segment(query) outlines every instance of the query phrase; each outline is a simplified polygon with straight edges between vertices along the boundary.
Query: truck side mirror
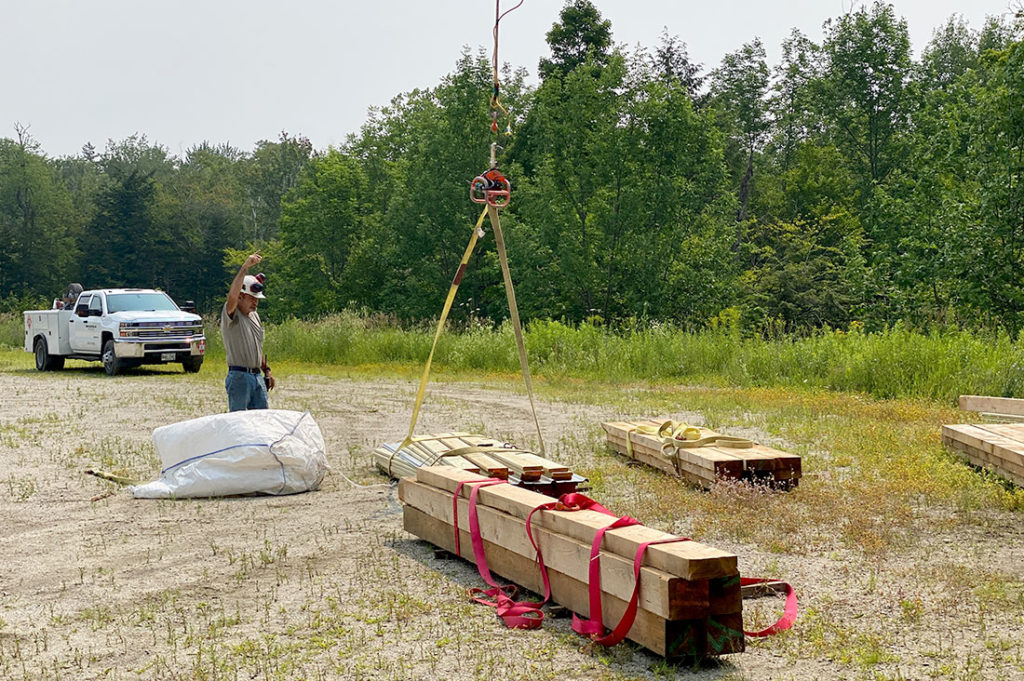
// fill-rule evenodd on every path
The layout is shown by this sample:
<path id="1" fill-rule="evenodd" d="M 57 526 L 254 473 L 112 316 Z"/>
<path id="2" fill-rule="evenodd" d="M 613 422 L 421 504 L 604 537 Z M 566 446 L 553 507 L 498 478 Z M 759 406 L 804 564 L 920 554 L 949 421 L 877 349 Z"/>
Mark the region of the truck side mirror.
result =
<path id="1" fill-rule="evenodd" d="M 88 306 L 83 304 L 78 306 L 75 311 L 76 316 L 81 317 L 88 317 Z"/>

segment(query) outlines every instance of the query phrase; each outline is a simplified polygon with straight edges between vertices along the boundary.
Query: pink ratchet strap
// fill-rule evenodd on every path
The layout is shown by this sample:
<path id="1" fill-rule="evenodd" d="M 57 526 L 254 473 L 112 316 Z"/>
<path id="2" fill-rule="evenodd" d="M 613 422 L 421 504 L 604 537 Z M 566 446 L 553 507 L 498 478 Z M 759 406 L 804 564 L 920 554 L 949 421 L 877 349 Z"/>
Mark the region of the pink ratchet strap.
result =
<path id="1" fill-rule="evenodd" d="M 745 635 L 751 637 L 766 637 L 791 628 L 798 614 L 798 603 L 796 593 L 792 586 L 787 583 L 782 583 L 785 589 L 786 595 L 786 601 L 783 616 L 775 623 L 762 630 L 753 632 L 744 630 Z M 761 578 L 741 578 L 741 586 L 770 582 L 776 580 L 772 580 Z"/>
<path id="2" fill-rule="evenodd" d="M 478 492 L 483 487 L 499 484 L 508 484 L 503 480 L 490 478 L 480 481 L 460 481 L 453 498 L 454 525 L 456 553 L 458 556 L 460 548 L 458 518 L 458 503 L 462 488 L 466 483 L 472 486 L 469 502 L 469 517 L 470 533 L 474 557 L 480 576 L 492 589 L 473 588 L 468 591 L 474 601 L 495 608 L 498 615 L 509 628 L 528 629 L 539 628 L 544 617 L 540 607 L 543 603 L 513 601 L 517 588 L 513 585 L 500 585 L 493 579 L 487 564 L 476 508 Z M 550 592 L 545 571 L 544 576 L 546 594 L 545 603 Z"/>
<path id="3" fill-rule="evenodd" d="M 456 555 L 461 555 L 460 547 L 458 503 L 463 485 L 471 485 L 468 516 L 474 557 L 480 576 L 492 589 L 473 588 L 468 591 L 475 601 L 496 608 L 497 613 L 509 628 L 535 629 L 540 626 L 544 617 L 541 607 L 550 599 L 550 583 L 540 549 L 532 533 L 532 519 L 535 512 L 542 510 L 557 510 L 561 511 L 594 510 L 614 517 L 608 509 L 583 494 L 575 493 L 565 494 L 556 501 L 539 505 L 532 509 L 526 520 L 527 534 L 536 554 L 544 585 L 544 599 L 540 602 L 517 602 L 513 600 L 517 590 L 514 585 L 500 585 L 495 582 L 487 565 L 476 507 L 480 488 L 508 482 L 504 480 L 489 478 L 484 480 L 459 482 L 453 497 L 453 517 Z M 589 619 L 585 620 L 573 613 L 573 631 L 590 638 L 600 645 L 608 647 L 616 645 L 624 639 L 633 625 L 638 609 L 640 578 L 643 556 L 649 546 L 691 540 L 687 538 L 673 537 L 641 543 L 634 557 L 634 588 L 626 610 L 614 629 L 606 634 L 602 614 L 600 579 L 600 547 L 606 531 L 641 524 L 637 520 L 623 515 L 607 526 L 598 530 L 592 543 L 589 568 Z M 777 622 L 762 630 L 754 632 L 744 631 L 745 635 L 752 637 L 766 637 L 791 628 L 797 616 L 798 606 L 795 592 L 789 584 L 784 584 L 787 596 L 783 615 Z M 741 586 L 774 581 L 760 578 L 741 578 Z"/>

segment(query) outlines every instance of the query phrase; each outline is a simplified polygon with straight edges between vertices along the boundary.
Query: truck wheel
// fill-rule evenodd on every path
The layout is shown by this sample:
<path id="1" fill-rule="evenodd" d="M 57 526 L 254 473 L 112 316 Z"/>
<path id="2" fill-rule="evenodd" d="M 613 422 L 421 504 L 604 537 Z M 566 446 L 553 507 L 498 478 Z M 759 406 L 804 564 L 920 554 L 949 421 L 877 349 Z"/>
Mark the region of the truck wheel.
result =
<path id="1" fill-rule="evenodd" d="M 41 371 L 62 369 L 64 365 L 64 356 L 51 356 L 48 352 L 48 345 L 45 338 L 39 337 L 34 346 L 35 362 L 37 370 Z"/>
<path id="2" fill-rule="evenodd" d="M 101 358 L 106 373 L 110 376 L 114 376 L 122 373 L 125 366 L 121 360 L 117 358 L 115 351 L 113 340 L 107 340 L 104 344 Z"/>
<path id="3" fill-rule="evenodd" d="M 199 372 L 203 362 L 203 356 L 191 356 L 182 362 L 185 373 L 195 373 Z"/>

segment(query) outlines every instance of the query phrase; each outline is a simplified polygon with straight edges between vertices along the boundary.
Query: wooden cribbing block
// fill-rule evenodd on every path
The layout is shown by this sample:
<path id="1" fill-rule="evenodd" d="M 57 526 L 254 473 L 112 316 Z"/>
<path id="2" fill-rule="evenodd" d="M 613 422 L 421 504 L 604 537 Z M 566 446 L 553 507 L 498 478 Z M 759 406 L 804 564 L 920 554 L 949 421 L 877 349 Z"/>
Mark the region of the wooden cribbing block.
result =
<path id="1" fill-rule="evenodd" d="M 539 469 L 542 475 L 558 480 L 569 478 L 572 474 L 571 470 L 567 467 L 532 453 L 519 453 L 515 456 L 522 464 Z"/>
<path id="2" fill-rule="evenodd" d="M 666 457 L 653 453 L 643 446 L 632 445 L 633 459 L 671 475 L 677 475 L 695 484 L 708 487 L 716 480 L 723 479 L 738 479 L 742 473 L 741 467 L 735 464 L 733 471 L 724 466 L 717 471 L 712 467 L 700 464 L 695 464 L 682 458 L 677 466 Z M 622 454 L 627 454 L 626 440 L 610 433 L 608 441 L 616 451 Z"/>
<path id="3" fill-rule="evenodd" d="M 741 612 L 690 620 L 667 620 L 640 607 L 627 638 L 670 660 L 698 658 L 742 651 L 744 647 Z M 499 544 L 484 539 L 483 544 L 491 572 L 537 593 L 543 593 L 543 582 L 536 562 Z M 453 526 L 410 505 L 405 505 L 403 513 L 404 528 L 412 534 L 454 553 L 455 547 Z M 573 578 L 549 566 L 548 575 L 554 601 L 582 615 L 589 616 L 589 593 L 587 583 Z M 602 621 L 610 629 L 620 621 L 627 606 L 626 601 L 605 593 L 602 598 Z M 460 524 L 460 556 L 474 562 L 470 533 Z"/>
<path id="4" fill-rule="evenodd" d="M 737 556 L 697 542 L 689 541 L 650 546 L 644 554 L 643 564 L 688 580 L 710 579 L 738 574 Z M 548 511 L 534 515 L 534 526 L 568 537 L 589 546 L 598 530 L 607 526 L 613 519 L 608 515 L 592 510 L 574 511 Z M 496 485 L 482 488 L 478 494 L 479 503 L 502 511 L 525 521 L 532 509 L 551 500 L 540 494 L 509 485 Z M 639 525 L 609 530 L 604 534 L 603 549 L 632 561 L 641 543 L 675 536 Z M 416 473 L 416 481 L 454 493 L 460 481 L 480 480 L 482 476 L 452 468 L 436 466 L 419 468 Z M 462 496 L 468 499 L 471 489 L 468 485 L 462 488 Z"/>
<path id="5" fill-rule="evenodd" d="M 732 578 L 737 588 L 729 594 L 723 581 L 731 578 L 718 578 L 713 586 L 706 580 L 689 581 L 650 567 L 641 567 L 639 607 L 668 620 L 705 618 L 711 608 L 710 591 L 715 590 L 715 614 L 726 614 L 742 611 L 742 602 L 738 588 L 738 577 Z M 535 525 L 533 532 L 547 567 L 585 583 L 589 580 L 590 546 Z M 525 521 L 487 506 L 477 505 L 482 538 L 528 558 L 536 555 L 527 535 Z M 452 494 L 407 478 L 399 482 L 399 497 L 402 502 L 453 526 Z M 626 601 L 632 596 L 634 582 L 633 561 L 614 554 L 602 553 L 600 562 L 602 591 Z M 468 499 L 459 499 L 459 530 L 469 527 Z"/>

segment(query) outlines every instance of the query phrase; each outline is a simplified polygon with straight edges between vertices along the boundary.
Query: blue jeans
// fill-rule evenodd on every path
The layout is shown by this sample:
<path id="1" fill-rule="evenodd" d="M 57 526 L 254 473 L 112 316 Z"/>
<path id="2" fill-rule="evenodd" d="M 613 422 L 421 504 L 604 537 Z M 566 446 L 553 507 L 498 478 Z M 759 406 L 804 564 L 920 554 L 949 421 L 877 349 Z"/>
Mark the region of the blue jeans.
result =
<path id="1" fill-rule="evenodd" d="M 229 408 L 231 412 L 250 409 L 268 409 L 267 391 L 263 375 L 245 373 L 238 371 L 228 371 L 225 381 L 225 386 L 229 402 Z"/>

